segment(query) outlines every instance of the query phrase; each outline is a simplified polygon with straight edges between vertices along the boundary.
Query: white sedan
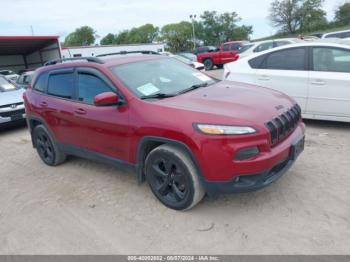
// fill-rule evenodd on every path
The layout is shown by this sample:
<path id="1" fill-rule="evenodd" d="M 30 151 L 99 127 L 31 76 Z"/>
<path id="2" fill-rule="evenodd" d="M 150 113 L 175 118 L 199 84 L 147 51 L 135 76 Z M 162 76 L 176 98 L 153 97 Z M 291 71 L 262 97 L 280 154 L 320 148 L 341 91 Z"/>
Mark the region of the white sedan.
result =
<path id="1" fill-rule="evenodd" d="M 224 78 L 228 80 L 248 83 L 265 87 L 277 90 L 287 94 L 295 99 L 301 106 L 304 118 L 350 122 L 350 46 L 345 44 L 325 43 L 315 43 L 309 43 L 295 44 L 277 48 L 266 51 L 246 57 L 225 65 Z"/>
<path id="2" fill-rule="evenodd" d="M 297 43 L 304 42 L 304 41 L 297 38 L 282 38 L 280 39 L 268 40 L 256 42 L 249 43 L 241 47 L 238 52 L 240 58 L 264 51 L 274 48 L 286 45 Z"/>

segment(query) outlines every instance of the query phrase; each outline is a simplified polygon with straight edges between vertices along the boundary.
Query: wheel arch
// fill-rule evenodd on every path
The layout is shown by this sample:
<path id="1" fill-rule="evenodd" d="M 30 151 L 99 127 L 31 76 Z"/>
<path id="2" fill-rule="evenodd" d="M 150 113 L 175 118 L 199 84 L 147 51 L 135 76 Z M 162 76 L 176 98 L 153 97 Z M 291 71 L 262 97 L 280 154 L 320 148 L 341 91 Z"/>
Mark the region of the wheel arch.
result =
<path id="1" fill-rule="evenodd" d="M 172 139 L 160 137 L 152 136 L 147 136 L 142 138 L 138 144 L 137 149 L 137 155 L 136 157 L 137 161 L 137 165 L 136 170 L 139 183 L 145 182 L 145 175 L 143 171 L 144 167 L 145 160 L 148 154 L 155 148 L 161 145 L 166 144 L 176 147 L 180 149 L 186 153 L 194 163 L 196 170 L 199 176 L 199 180 L 203 183 L 204 176 L 194 154 L 188 145 L 180 141 Z"/>
<path id="2" fill-rule="evenodd" d="M 45 126 L 45 128 L 49 131 L 49 135 L 55 140 L 55 137 L 54 137 L 52 132 L 46 123 L 45 120 L 39 117 L 27 117 L 27 122 L 31 137 L 33 147 L 35 148 L 36 146 L 33 139 L 33 131 L 36 126 L 41 125 Z"/>

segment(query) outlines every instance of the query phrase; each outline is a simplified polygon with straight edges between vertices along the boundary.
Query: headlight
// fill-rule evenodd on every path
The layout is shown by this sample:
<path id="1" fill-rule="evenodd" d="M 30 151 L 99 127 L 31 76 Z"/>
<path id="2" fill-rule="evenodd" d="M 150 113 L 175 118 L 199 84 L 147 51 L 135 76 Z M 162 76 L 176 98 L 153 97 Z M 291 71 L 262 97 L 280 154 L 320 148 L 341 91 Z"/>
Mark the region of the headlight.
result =
<path id="1" fill-rule="evenodd" d="M 205 134 L 214 135 L 232 135 L 251 134 L 256 133 L 255 129 L 251 127 L 241 126 L 237 126 L 219 125 L 199 124 L 194 124 L 195 128 L 201 132 Z"/>

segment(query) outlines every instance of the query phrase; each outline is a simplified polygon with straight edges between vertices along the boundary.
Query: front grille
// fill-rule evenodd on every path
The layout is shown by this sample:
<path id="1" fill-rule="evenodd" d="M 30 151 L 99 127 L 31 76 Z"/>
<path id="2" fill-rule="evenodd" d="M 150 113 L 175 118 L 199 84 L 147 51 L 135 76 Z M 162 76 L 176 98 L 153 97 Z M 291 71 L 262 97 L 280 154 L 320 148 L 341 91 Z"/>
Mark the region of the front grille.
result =
<path id="1" fill-rule="evenodd" d="M 16 115 L 21 115 L 25 113 L 25 109 L 19 109 L 21 110 L 16 110 L 5 112 L 0 112 L 0 116 L 3 117 L 12 117 Z"/>
<path id="2" fill-rule="evenodd" d="M 269 131 L 270 132 L 271 142 L 272 145 L 275 145 L 281 141 L 286 137 L 292 132 L 294 131 L 297 125 L 301 118 L 301 110 L 300 106 L 297 104 L 290 109 L 279 116 L 270 121 L 265 124 Z"/>
<path id="3" fill-rule="evenodd" d="M 0 105 L 0 108 L 9 108 L 14 105 L 17 106 L 25 104 L 23 102 L 19 102 L 19 103 L 8 104 L 4 105 Z"/>

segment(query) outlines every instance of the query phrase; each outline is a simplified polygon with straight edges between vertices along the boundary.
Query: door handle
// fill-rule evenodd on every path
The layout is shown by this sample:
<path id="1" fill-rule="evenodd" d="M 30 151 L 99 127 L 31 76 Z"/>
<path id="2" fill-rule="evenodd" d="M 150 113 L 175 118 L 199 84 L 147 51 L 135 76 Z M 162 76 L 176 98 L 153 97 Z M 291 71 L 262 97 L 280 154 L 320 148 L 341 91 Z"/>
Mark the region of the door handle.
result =
<path id="1" fill-rule="evenodd" d="M 311 84 L 314 85 L 322 86 L 326 84 L 326 82 L 322 80 L 318 79 L 313 81 L 312 80 Z"/>
<path id="2" fill-rule="evenodd" d="M 87 113 L 84 109 L 80 108 L 79 108 L 75 110 L 75 113 L 81 115 L 85 115 Z"/>
<path id="3" fill-rule="evenodd" d="M 258 77 L 258 81 L 259 80 L 267 81 L 270 80 L 270 77 L 266 75 L 262 75 Z"/>
<path id="4" fill-rule="evenodd" d="M 48 105 L 48 103 L 44 101 L 43 101 L 39 103 L 40 107 L 46 108 Z"/>

